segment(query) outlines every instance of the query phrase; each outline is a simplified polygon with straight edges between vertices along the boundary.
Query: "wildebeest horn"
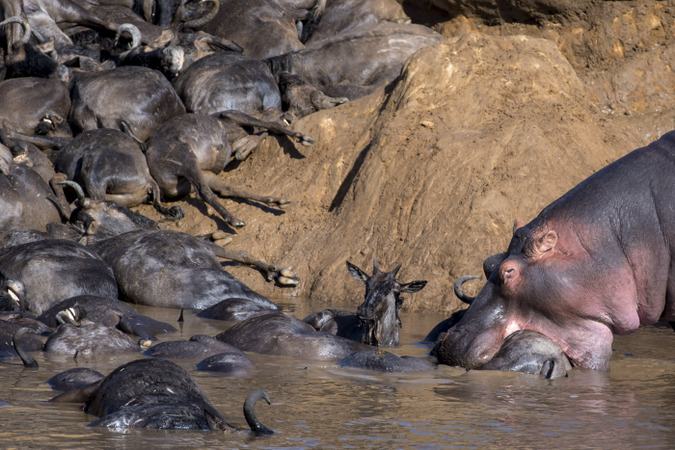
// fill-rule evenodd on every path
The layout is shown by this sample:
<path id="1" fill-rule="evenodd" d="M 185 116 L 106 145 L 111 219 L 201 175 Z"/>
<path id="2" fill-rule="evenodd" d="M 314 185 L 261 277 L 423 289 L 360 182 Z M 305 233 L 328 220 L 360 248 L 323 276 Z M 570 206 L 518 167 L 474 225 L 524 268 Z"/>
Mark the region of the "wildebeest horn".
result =
<path id="1" fill-rule="evenodd" d="M 376 257 L 374 257 L 373 262 L 373 264 L 374 272 L 379 271 L 379 269 Z"/>
<path id="2" fill-rule="evenodd" d="M 129 23 L 124 23 L 119 26 L 115 38 L 114 45 L 117 46 L 121 37 L 124 32 L 128 33 L 131 37 L 131 44 L 130 49 L 134 49 L 140 45 L 142 38 L 141 33 L 137 26 Z"/>
<path id="3" fill-rule="evenodd" d="M 255 390 L 248 395 L 245 401 L 243 408 L 245 418 L 250 428 L 256 435 L 273 434 L 274 432 L 262 424 L 256 417 L 254 411 L 255 405 L 260 398 L 264 399 L 269 404 L 271 404 L 268 394 L 263 390 Z"/>
<path id="4" fill-rule="evenodd" d="M 400 263 L 394 270 L 392 274 L 393 274 L 394 278 L 396 276 L 402 265 L 402 263 Z"/>
<path id="5" fill-rule="evenodd" d="M 35 331 L 29 328 L 23 327 L 16 331 L 13 336 L 12 340 L 13 346 L 15 350 L 21 359 L 25 367 L 35 368 L 39 367 L 37 361 L 29 354 L 22 347 L 19 342 L 27 333 L 31 333 L 36 334 Z"/>
<path id="6" fill-rule="evenodd" d="M 23 45 L 29 42 L 31 35 L 31 27 L 29 22 L 23 13 L 16 16 L 10 17 L 0 23 L 0 27 L 14 23 L 17 23 L 21 25 L 23 29 L 23 32 L 19 40 Z"/>
<path id="7" fill-rule="evenodd" d="M 190 20 L 186 20 L 186 15 L 190 15 L 194 13 L 194 6 L 190 11 L 187 7 L 188 2 L 184 3 L 180 8 L 176 14 L 176 20 L 184 21 L 180 26 L 181 30 L 187 28 L 192 29 L 196 29 L 206 24 L 215 18 L 219 10 L 220 4 L 220 0 L 198 0 L 192 3 L 199 4 L 209 2 L 213 5 L 211 9 L 206 12 L 203 16 Z"/>
<path id="8" fill-rule="evenodd" d="M 79 184 L 73 181 L 65 180 L 57 184 L 70 186 L 72 188 L 76 191 L 78 197 L 77 201 L 77 205 L 82 208 L 87 208 L 89 205 L 89 199 L 86 197 L 82 188 Z"/>
<path id="9" fill-rule="evenodd" d="M 467 275 L 469 276 L 462 276 L 457 279 L 454 284 L 454 292 L 457 297 L 464 302 L 470 305 L 475 298 L 467 295 L 463 293 L 462 288 L 463 283 L 470 280 L 475 279 L 479 279 L 479 276 L 473 276 Z"/>

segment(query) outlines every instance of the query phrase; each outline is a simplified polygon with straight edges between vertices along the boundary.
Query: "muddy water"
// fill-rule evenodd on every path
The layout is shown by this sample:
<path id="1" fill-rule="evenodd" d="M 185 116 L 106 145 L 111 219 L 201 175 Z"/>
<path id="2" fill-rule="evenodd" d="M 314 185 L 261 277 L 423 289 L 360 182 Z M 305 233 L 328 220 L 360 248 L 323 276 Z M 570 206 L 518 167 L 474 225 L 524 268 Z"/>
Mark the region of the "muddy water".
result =
<path id="1" fill-rule="evenodd" d="M 229 423 L 245 428 L 241 407 L 248 392 L 262 387 L 270 394 L 272 406 L 259 402 L 256 412 L 262 422 L 278 432 L 270 437 L 254 438 L 245 433 L 140 430 L 120 431 L 85 427 L 94 418 L 82 412 L 78 405 L 46 403 L 54 394 L 44 382 L 54 374 L 74 366 L 90 367 L 106 373 L 137 355 L 83 359 L 58 358 L 37 354 L 40 369 L 24 369 L 17 360 L 0 361 L 0 448 L 160 448 L 325 447 L 423 448 L 491 446 L 540 447 L 643 447 L 672 448 L 675 437 L 675 333 L 669 328 L 647 327 L 631 335 L 616 338 L 610 373 L 572 371 L 567 379 L 549 380 L 517 373 L 465 371 L 444 366 L 424 374 L 381 374 L 340 368 L 331 364 L 252 354 L 258 370 L 250 378 L 230 378 L 194 371 L 194 362 L 181 361 Z M 395 353 L 424 357 L 429 348 L 418 343 L 442 317 L 429 314 L 409 313 L 403 315 L 402 345 Z M 187 315 L 182 330 L 169 338 L 188 338 L 195 333 L 216 334 L 227 325 Z M 290 313 L 300 317 L 323 306 L 300 301 L 282 305 Z M 178 315 L 176 310 L 144 309 L 145 314 L 173 323 Z"/>

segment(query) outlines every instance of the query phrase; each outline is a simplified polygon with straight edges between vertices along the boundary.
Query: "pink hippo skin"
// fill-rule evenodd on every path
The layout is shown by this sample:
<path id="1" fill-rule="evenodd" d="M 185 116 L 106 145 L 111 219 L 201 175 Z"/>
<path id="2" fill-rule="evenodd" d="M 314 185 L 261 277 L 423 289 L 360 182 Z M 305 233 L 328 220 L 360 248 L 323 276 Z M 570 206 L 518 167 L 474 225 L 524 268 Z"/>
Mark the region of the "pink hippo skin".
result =
<path id="1" fill-rule="evenodd" d="M 545 335 L 562 348 L 575 367 L 608 371 L 613 334 L 629 334 L 640 326 L 665 320 L 675 324 L 675 262 L 671 261 L 675 250 L 675 131 L 648 146 L 634 151 L 592 175 L 546 208 L 529 224 L 516 223 L 507 253 L 493 256 L 497 262 L 487 275 L 488 280 L 462 318 L 437 344 L 434 351 L 441 363 L 479 369 L 492 358 L 508 335 L 518 330 L 532 330 Z"/>

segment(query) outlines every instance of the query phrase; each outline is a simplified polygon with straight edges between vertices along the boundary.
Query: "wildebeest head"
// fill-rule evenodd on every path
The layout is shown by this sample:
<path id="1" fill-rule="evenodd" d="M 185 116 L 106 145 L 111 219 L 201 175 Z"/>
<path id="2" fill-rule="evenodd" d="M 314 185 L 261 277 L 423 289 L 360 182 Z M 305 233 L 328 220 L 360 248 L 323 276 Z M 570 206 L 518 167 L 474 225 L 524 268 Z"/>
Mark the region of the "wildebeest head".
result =
<path id="1" fill-rule="evenodd" d="M 362 343 L 381 346 L 398 346 L 400 322 L 399 313 L 403 300 L 399 295 L 403 293 L 412 293 L 421 290 L 426 285 L 427 281 L 414 281 L 407 283 L 402 283 L 396 280 L 396 276 L 401 267 L 400 263 L 392 272 L 381 272 L 378 267 L 377 260 L 374 258 L 374 267 L 372 277 L 347 260 L 347 268 L 354 278 L 363 282 L 366 286 L 365 298 L 362 304 L 358 307 L 357 314 L 363 329 Z"/>
<path id="2" fill-rule="evenodd" d="M 21 281 L 8 279 L 1 274 L 0 275 L 0 311 L 25 311 L 26 307 L 25 300 L 25 286 Z"/>

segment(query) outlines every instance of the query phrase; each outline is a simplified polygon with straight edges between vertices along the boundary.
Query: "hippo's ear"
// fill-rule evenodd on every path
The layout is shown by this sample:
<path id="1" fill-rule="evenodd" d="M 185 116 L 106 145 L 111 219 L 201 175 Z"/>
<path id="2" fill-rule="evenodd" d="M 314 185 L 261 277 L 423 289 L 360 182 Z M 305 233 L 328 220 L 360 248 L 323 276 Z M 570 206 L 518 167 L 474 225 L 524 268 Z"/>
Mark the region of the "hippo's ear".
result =
<path id="1" fill-rule="evenodd" d="M 549 251 L 554 249 L 558 240 L 558 236 L 555 230 L 549 230 L 541 236 L 535 239 L 528 244 L 525 250 L 525 253 L 530 260 L 537 260 L 545 256 Z"/>
<path id="2" fill-rule="evenodd" d="M 515 219 L 513 227 L 513 233 L 515 234 L 516 231 L 520 228 L 524 226 L 525 226 L 525 222 L 522 219 L 518 218 L 516 219 Z"/>
<path id="3" fill-rule="evenodd" d="M 356 266 L 347 260 L 346 263 L 348 270 L 353 277 L 362 282 L 367 283 L 370 278 L 366 273 Z"/>
<path id="4" fill-rule="evenodd" d="M 400 283 L 400 293 L 411 293 L 418 292 L 426 286 L 427 282 L 426 280 L 418 280 L 413 282 L 405 283 Z"/>

